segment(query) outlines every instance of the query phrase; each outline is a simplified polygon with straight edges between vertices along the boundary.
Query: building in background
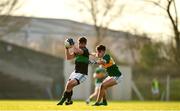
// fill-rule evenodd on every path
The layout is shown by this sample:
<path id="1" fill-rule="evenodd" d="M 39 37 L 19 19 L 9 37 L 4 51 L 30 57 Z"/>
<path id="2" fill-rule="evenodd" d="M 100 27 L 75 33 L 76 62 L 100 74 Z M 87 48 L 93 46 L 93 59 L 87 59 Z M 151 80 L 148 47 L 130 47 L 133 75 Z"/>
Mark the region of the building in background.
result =
<path id="1" fill-rule="evenodd" d="M 52 55 L 64 57 L 64 48 L 63 43 L 65 39 L 65 38 L 72 37 L 76 39 L 80 36 L 86 36 L 88 39 L 88 43 L 87 45 L 90 50 L 93 51 L 92 47 L 94 47 L 94 45 L 96 38 L 96 33 L 94 29 L 94 26 L 69 20 L 59 19 L 32 18 L 24 17 L 23 17 L 24 19 L 22 20 L 28 21 L 19 31 L 12 33 L 7 34 L 3 37 L 1 37 L 1 39 L 18 45 L 42 52 L 44 52 Z M 150 39 L 131 34 L 127 32 L 110 30 L 107 30 L 107 34 L 101 42 L 102 43 L 106 45 L 118 59 L 124 63 L 130 64 L 134 63 L 135 60 L 139 60 L 139 52 L 134 48 L 136 47 L 140 49 L 145 43 L 150 42 Z M 16 17 L 17 18 L 15 19 L 20 18 L 22 17 Z M 29 20 L 24 20 L 27 19 Z"/>
<path id="2" fill-rule="evenodd" d="M 64 77 L 63 73 L 64 65 L 64 59 L 60 58 L 40 52 L 39 52 L 29 49 L 15 45 L 11 43 L 0 41 L 0 99 L 53 99 L 58 98 L 61 93 L 63 92 L 64 84 Z"/>

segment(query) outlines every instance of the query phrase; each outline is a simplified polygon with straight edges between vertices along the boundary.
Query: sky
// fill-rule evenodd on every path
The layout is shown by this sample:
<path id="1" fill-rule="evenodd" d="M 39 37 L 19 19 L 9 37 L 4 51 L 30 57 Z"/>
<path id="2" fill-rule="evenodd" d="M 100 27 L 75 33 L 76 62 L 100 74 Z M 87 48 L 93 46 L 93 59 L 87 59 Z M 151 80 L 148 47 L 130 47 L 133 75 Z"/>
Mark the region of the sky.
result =
<path id="1" fill-rule="evenodd" d="M 119 5 L 120 4 L 124 4 L 125 6 L 124 10 L 120 17 L 116 18 L 111 24 L 109 28 L 111 29 L 118 30 L 134 32 L 142 33 L 144 32 L 150 34 L 151 34 L 157 39 L 156 35 L 161 36 L 165 37 L 162 39 L 167 40 L 168 38 L 167 36 L 171 35 L 170 24 L 169 20 L 167 20 L 165 16 L 161 16 L 159 15 L 165 14 L 162 10 L 158 11 L 156 11 L 160 9 L 157 7 L 155 7 L 149 3 L 141 2 L 144 0 L 118 0 Z M 88 14 L 84 13 L 85 14 L 79 13 L 76 3 L 77 5 L 77 0 L 20 0 L 21 7 L 14 12 L 14 15 L 18 15 L 29 16 L 47 18 L 66 19 L 81 22 L 92 24 L 93 23 L 89 20 L 90 16 Z M 175 4 L 179 4 L 178 9 L 179 11 L 180 9 L 180 0 L 175 0 L 178 2 Z"/>

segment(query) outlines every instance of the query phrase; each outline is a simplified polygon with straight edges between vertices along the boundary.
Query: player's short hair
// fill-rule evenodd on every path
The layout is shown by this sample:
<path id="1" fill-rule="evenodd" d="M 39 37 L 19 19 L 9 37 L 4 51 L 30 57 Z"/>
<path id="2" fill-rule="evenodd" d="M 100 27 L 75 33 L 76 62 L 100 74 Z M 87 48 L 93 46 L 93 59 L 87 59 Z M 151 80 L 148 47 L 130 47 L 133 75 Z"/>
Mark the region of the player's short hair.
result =
<path id="1" fill-rule="evenodd" d="M 106 47 L 103 45 L 98 45 L 96 48 L 97 51 L 106 51 Z"/>
<path id="2" fill-rule="evenodd" d="M 85 43 L 86 44 L 87 43 L 87 39 L 85 37 L 81 37 L 77 40 L 79 40 L 79 43 Z"/>

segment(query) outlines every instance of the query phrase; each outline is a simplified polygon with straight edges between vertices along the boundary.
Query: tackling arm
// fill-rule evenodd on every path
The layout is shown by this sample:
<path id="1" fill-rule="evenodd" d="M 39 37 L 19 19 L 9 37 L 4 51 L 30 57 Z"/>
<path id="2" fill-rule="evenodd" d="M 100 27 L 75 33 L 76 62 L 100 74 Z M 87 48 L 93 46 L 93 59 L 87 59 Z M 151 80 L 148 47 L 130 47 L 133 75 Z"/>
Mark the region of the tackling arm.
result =
<path id="1" fill-rule="evenodd" d="M 97 60 L 97 64 L 102 65 L 106 63 L 106 60 L 105 60 L 101 58 Z"/>

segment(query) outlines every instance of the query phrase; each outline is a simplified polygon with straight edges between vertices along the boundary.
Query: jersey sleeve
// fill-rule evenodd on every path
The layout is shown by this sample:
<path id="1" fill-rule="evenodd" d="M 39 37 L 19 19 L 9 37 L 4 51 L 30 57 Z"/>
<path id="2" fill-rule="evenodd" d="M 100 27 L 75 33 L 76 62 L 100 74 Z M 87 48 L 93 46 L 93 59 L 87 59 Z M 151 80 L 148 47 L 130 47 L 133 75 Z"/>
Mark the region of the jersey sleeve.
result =
<path id="1" fill-rule="evenodd" d="M 111 58 L 109 54 L 107 54 L 103 57 L 103 61 L 104 59 L 106 63 L 109 63 L 110 62 L 110 58 Z"/>

